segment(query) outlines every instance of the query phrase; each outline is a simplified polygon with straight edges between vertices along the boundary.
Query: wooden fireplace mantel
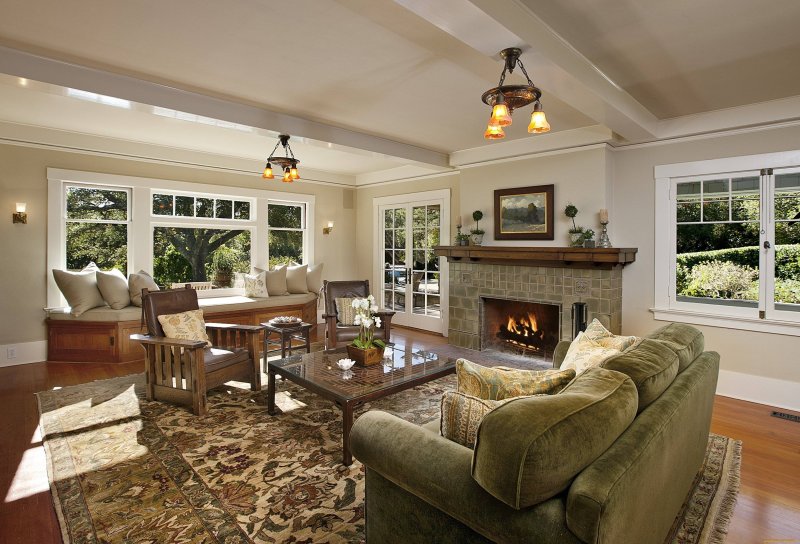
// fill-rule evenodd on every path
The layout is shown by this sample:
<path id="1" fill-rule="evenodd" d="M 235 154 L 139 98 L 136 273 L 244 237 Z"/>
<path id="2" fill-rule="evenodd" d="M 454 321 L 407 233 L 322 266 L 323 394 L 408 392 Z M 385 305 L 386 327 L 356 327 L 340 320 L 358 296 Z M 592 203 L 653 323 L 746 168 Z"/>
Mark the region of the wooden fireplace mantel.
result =
<path id="1" fill-rule="evenodd" d="M 434 251 L 435 255 L 445 257 L 451 262 L 478 262 L 486 264 L 494 264 L 553 267 L 591 268 L 610 269 L 616 266 L 622 266 L 634 262 L 638 248 L 584 248 L 539 246 L 538 247 L 500 246 L 435 246 Z"/>

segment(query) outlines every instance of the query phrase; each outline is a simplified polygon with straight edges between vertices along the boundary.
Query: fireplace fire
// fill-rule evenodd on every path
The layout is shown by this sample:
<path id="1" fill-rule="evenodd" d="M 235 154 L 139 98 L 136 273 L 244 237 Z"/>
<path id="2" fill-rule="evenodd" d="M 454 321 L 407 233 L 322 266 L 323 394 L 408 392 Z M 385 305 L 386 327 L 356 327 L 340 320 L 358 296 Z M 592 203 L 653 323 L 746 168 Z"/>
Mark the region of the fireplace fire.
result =
<path id="1" fill-rule="evenodd" d="M 513 352 L 518 354 L 550 358 L 559 338 L 559 306 L 554 304 L 545 304 L 523 301 L 485 298 L 481 300 L 483 305 L 482 332 L 482 350 L 493 349 Z"/>

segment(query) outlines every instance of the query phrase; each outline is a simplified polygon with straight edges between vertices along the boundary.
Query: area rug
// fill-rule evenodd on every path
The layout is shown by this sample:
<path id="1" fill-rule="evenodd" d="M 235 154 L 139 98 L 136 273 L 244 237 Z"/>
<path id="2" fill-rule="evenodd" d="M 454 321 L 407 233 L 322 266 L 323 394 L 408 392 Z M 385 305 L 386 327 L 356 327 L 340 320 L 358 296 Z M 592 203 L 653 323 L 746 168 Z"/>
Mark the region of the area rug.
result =
<path id="1" fill-rule="evenodd" d="M 230 383 L 209 394 L 209 416 L 197 418 L 184 408 L 143 399 L 143 376 L 135 375 L 38 393 L 41 422 L 52 494 L 65 543 L 160 542 L 183 543 L 265 543 L 364 542 L 364 472 L 358 461 L 348 468 L 341 465 L 341 414 L 335 406 L 291 384 L 280 384 L 276 402 L 283 413 L 273 418 L 266 413 L 264 395 Z M 720 542 L 726 532 L 738 485 L 740 442 L 712 434 L 705 463 L 695 487 L 673 529 L 673 543 Z M 386 410 L 417 424 L 438 417 L 440 395 L 455 384 L 451 375 L 363 407 Z"/>

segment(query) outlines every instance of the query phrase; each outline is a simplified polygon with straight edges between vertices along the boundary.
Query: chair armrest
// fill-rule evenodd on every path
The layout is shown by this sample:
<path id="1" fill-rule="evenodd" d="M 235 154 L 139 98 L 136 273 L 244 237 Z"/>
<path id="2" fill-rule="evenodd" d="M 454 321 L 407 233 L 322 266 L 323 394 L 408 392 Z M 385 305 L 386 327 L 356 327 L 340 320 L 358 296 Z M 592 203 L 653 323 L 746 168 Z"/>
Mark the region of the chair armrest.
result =
<path id="1" fill-rule="evenodd" d="M 332 318 L 336 319 L 337 317 L 336 315 L 326 314 L 322 314 L 321 318 L 326 319 Z"/>
<path id="2" fill-rule="evenodd" d="M 424 428 L 382 411 L 370 411 L 356 419 L 350 435 L 352 453 L 370 470 L 376 470 L 380 475 L 491 540 L 500 540 L 504 542 L 535 542 L 540 536 L 542 541 L 554 541 L 552 535 L 563 534 L 559 542 L 580 544 L 580 541 L 565 528 L 565 507 L 563 497 L 557 497 L 523 510 L 515 510 L 495 498 L 482 488 L 471 476 L 472 450 L 447 439 Z"/>
<path id="3" fill-rule="evenodd" d="M 559 368 L 565 357 L 570 345 L 571 345 L 571 341 L 560 341 L 556 346 L 554 350 L 553 359 L 553 368 Z"/>
<path id="4" fill-rule="evenodd" d="M 130 339 L 145 344 L 154 345 L 175 346 L 187 348 L 191 349 L 196 348 L 203 348 L 208 345 L 205 341 L 197 340 L 190 340 L 173 338 L 159 337 L 138 334 L 130 335 Z"/>
<path id="5" fill-rule="evenodd" d="M 245 332 L 259 332 L 265 328 L 259 325 L 255 326 L 251 325 L 234 324 L 222 323 L 206 323 L 205 325 L 207 329 L 223 330 L 223 329 L 244 331 Z"/>
<path id="6" fill-rule="evenodd" d="M 396 312 L 392 310 L 382 309 L 380 309 L 374 313 L 382 318 L 394 316 Z"/>

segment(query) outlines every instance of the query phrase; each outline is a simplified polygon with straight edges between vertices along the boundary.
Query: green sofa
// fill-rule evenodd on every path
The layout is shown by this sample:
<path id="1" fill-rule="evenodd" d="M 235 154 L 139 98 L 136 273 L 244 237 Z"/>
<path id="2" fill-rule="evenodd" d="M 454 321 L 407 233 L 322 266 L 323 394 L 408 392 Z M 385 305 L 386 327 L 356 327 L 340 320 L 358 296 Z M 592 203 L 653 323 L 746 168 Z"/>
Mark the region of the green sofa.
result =
<path id="1" fill-rule="evenodd" d="M 719 355 L 704 351 L 703 335 L 693 327 L 672 323 L 654 332 L 634 348 L 578 376 L 560 394 L 512 400 L 489 413 L 480 424 L 475 451 L 440 436 L 431 423 L 423 428 L 381 411 L 370 411 L 358 419 L 351 432 L 351 451 L 366 467 L 366 533 L 368 543 L 476 543 L 499 542 L 645 544 L 662 544 L 690 489 L 704 458 L 719 367 Z M 556 350 L 554 366 L 560 366 L 569 344 L 563 342 Z"/>

